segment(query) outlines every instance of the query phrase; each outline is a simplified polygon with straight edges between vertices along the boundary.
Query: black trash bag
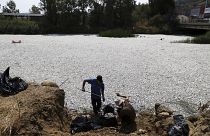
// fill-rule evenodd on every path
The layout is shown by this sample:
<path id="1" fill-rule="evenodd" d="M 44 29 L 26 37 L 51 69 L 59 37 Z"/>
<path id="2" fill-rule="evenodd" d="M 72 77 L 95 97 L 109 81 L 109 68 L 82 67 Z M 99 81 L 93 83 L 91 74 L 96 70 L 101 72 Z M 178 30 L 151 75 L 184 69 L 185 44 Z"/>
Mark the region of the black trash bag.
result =
<path id="1" fill-rule="evenodd" d="M 71 134 L 74 134 L 80 132 L 86 132 L 92 130 L 94 130 L 102 128 L 101 124 L 100 126 L 99 123 L 97 121 L 91 120 L 86 117 L 82 116 L 78 117 L 76 117 L 72 122 L 70 126 L 70 130 Z"/>
<path id="2" fill-rule="evenodd" d="M 190 131 L 189 127 L 184 118 L 183 115 L 177 115 L 173 116 L 173 118 L 175 123 L 169 130 L 168 135 L 171 136 L 189 136 L 189 131 Z"/>
<path id="3" fill-rule="evenodd" d="M 9 73 L 10 67 L 9 67 L 2 73 L 0 73 L 0 94 L 3 95 L 13 95 L 17 93 L 26 89 L 27 89 L 28 85 L 26 82 L 19 77 L 17 77 L 11 78 L 9 75 Z"/>
<path id="4" fill-rule="evenodd" d="M 76 117 L 72 122 L 70 126 L 70 130 L 71 134 L 74 134 L 80 132 L 86 132 L 92 130 L 93 128 L 92 122 L 87 119 L 87 117 L 81 116 L 80 117 Z"/>
<path id="5" fill-rule="evenodd" d="M 114 116 L 109 117 L 103 116 L 101 116 L 97 122 L 97 124 L 98 124 L 104 127 L 114 127 L 118 126 L 117 118 Z"/>
<path id="6" fill-rule="evenodd" d="M 114 105 L 110 104 L 106 105 L 105 105 L 103 109 L 103 115 L 104 115 L 108 113 L 113 113 L 111 114 L 116 115 L 115 110 L 115 109 Z"/>

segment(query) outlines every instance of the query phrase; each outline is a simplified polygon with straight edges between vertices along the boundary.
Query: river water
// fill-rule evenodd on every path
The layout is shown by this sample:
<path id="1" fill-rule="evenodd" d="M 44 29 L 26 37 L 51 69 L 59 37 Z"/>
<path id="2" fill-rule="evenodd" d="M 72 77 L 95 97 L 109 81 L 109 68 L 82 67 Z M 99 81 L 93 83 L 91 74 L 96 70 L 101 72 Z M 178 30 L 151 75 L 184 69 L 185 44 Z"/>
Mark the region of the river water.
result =
<path id="1" fill-rule="evenodd" d="M 28 81 L 34 81 L 40 83 L 44 80 L 50 80 L 56 82 L 59 86 L 64 80 L 68 79 L 61 87 L 66 91 L 66 103 L 69 108 L 74 109 L 91 109 L 90 96 L 89 92 L 81 92 L 78 88 L 82 88 L 82 81 L 87 78 L 93 78 L 100 74 L 103 78 L 105 86 L 105 92 L 106 102 L 103 104 L 113 103 L 117 98 L 115 93 L 119 93 L 130 96 L 131 101 L 136 110 L 141 110 L 145 108 L 151 108 L 158 102 L 169 106 L 178 113 L 182 113 L 186 115 L 195 113 L 199 102 L 206 103 L 210 98 L 210 45 L 178 43 L 174 42 L 190 38 L 186 36 L 162 35 L 138 35 L 133 38 L 104 38 L 93 35 L 0 35 L 0 73 L 9 66 L 11 66 L 11 76 L 19 76 Z M 11 44 L 12 39 L 16 41 L 21 40 L 21 44 Z M 90 86 L 86 83 L 86 90 L 90 92 Z"/>

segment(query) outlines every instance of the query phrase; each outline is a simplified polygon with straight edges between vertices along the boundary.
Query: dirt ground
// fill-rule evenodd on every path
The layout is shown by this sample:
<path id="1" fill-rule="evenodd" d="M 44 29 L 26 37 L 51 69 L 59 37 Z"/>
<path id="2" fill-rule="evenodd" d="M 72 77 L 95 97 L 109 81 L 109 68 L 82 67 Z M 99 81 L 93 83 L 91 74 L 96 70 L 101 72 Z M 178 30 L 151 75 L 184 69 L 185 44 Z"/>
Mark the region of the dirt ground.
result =
<path id="1" fill-rule="evenodd" d="M 30 82 L 28 89 L 17 94 L 12 96 L 6 97 L 0 96 L 0 135 L 2 136 L 15 135 L 13 136 L 21 135 L 32 136 L 39 135 L 43 135 L 66 136 L 71 135 L 70 130 L 70 124 L 73 119 L 81 114 L 71 111 L 64 107 L 64 103 L 65 95 L 64 90 L 60 89 L 55 83 L 49 82 L 44 82 L 40 85 Z M 101 129 L 93 130 L 86 132 L 75 133 L 75 136 L 85 136 L 89 135 L 94 136 L 102 136 L 106 135 L 111 136 L 130 135 L 153 136 L 167 136 L 168 131 L 174 123 L 172 115 L 169 115 L 166 110 L 156 116 L 155 116 L 153 112 L 143 112 L 137 113 L 137 117 L 135 123 L 127 126 L 123 126 L 119 121 L 118 126 L 114 127 L 105 127 Z M 210 110 L 204 111 L 199 114 L 186 118 L 186 121 L 189 126 L 190 130 L 190 136 L 205 136 L 210 135 Z M 120 131 L 123 129 L 131 128 L 135 128 L 127 134 L 128 131 Z"/>

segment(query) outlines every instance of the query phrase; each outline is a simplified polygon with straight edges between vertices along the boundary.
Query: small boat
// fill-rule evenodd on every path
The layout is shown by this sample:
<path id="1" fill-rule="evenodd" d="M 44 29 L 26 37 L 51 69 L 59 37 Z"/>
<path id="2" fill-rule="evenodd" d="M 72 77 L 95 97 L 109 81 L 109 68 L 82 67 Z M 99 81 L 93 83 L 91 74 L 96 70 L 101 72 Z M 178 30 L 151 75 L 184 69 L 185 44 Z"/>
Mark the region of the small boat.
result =
<path id="1" fill-rule="evenodd" d="M 21 40 L 17 41 L 12 40 L 12 43 L 21 43 Z"/>

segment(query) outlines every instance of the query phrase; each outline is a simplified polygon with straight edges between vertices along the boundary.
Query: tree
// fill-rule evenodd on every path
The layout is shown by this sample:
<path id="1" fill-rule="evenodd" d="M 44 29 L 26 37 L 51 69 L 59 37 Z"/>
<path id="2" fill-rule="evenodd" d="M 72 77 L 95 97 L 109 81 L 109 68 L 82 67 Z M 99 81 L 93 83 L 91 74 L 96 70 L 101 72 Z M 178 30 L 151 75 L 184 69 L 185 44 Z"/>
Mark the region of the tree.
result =
<path id="1" fill-rule="evenodd" d="M 149 0 L 149 3 L 151 10 L 152 15 L 158 15 L 156 14 L 164 15 L 168 14 L 169 15 L 174 13 L 175 7 L 175 1 L 173 0 Z"/>
<path id="2" fill-rule="evenodd" d="M 133 17 L 133 18 L 136 22 L 139 21 L 143 21 L 141 22 L 148 21 L 149 20 L 150 14 L 150 8 L 148 4 L 138 4 L 135 8 L 134 12 L 132 13 Z"/>
<path id="3" fill-rule="evenodd" d="M 89 15 L 89 25 L 92 27 L 102 27 L 103 25 L 104 20 L 104 16 L 103 9 L 104 9 L 103 4 L 104 6 L 103 1 L 98 1 L 92 0 L 90 6 L 91 7 Z"/>
<path id="4" fill-rule="evenodd" d="M 57 6 L 57 10 L 59 14 L 72 13 L 73 13 L 77 6 L 77 1 L 75 0 L 59 0 L 59 2 L 58 0 L 56 4 Z"/>
<path id="5" fill-rule="evenodd" d="M 93 7 L 91 11 L 91 15 L 90 18 L 91 24 L 96 24 L 99 26 L 104 26 L 107 28 L 124 27 L 124 28 L 129 27 L 131 26 L 133 22 L 132 19 L 132 13 L 135 7 L 135 0 L 102 0 L 98 1 L 93 1 Z"/>
<path id="6" fill-rule="evenodd" d="M 41 10 L 40 12 L 41 9 L 38 7 L 34 5 L 33 4 L 30 10 L 29 8 L 29 12 L 35 14 L 41 14 Z"/>
<path id="7" fill-rule="evenodd" d="M 42 12 L 43 10 L 45 14 L 46 12 L 47 8 L 46 10 L 47 6 L 46 0 L 40 0 L 39 7 L 40 5 L 40 9 Z"/>
<path id="8" fill-rule="evenodd" d="M 9 3 L 8 1 L 6 6 L 3 6 L 3 13 L 19 13 L 19 9 L 16 9 L 16 3 L 12 0 L 9 1 Z"/>
<path id="9" fill-rule="evenodd" d="M 68 33 L 73 31 L 82 32 L 82 30 L 88 30 L 85 28 L 89 28 L 89 26 L 93 28 L 106 28 L 110 29 L 111 28 L 122 27 L 126 28 L 131 26 L 133 22 L 132 15 L 132 11 L 134 10 L 135 6 L 135 0 L 40 0 L 40 6 L 43 11 L 44 11 L 46 21 L 43 23 L 47 26 L 45 27 L 49 27 L 50 23 L 54 29 L 55 28 L 60 31 L 62 32 L 66 32 Z"/>
<path id="10" fill-rule="evenodd" d="M 150 25 L 156 26 L 157 27 L 165 33 L 166 31 L 167 33 L 175 30 L 177 25 L 177 21 L 175 15 L 175 1 L 173 0 L 149 0 L 149 4 L 151 11 L 151 15 L 150 22 L 149 20 Z"/>
<path id="11" fill-rule="evenodd" d="M 56 25 L 57 21 L 57 11 L 56 0 L 40 0 L 40 4 L 41 8 L 44 12 L 46 16 L 47 20 L 47 24 L 48 22 L 50 26 L 50 24 L 52 25 Z"/>
<path id="12" fill-rule="evenodd" d="M 81 23 L 83 27 L 85 24 L 85 22 L 87 14 L 86 10 L 88 6 L 89 5 L 88 0 L 78 0 L 78 6 L 80 10 L 81 14 L 81 20 L 82 22 Z"/>
<path id="13" fill-rule="evenodd" d="M 116 13 L 115 18 L 116 18 L 115 23 L 116 21 L 115 25 L 121 27 L 129 27 L 133 24 L 132 17 L 132 13 L 135 8 L 135 0 L 116 0 L 115 7 L 116 7 L 115 10 L 116 10 L 115 13 Z"/>
<path id="14" fill-rule="evenodd" d="M 65 31 L 71 28 L 72 27 L 79 26 L 81 23 L 81 14 L 80 10 L 78 6 L 78 1 L 74 0 L 59 0 L 61 1 L 57 2 L 58 21 L 58 23 L 59 27 L 63 29 Z"/>
<path id="15" fill-rule="evenodd" d="M 123 18 L 122 19 L 124 20 L 121 20 L 125 23 L 123 25 L 126 27 L 131 27 L 133 24 L 132 14 L 135 8 L 136 4 L 135 0 L 126 0 L 122 1 L 124 2 L 122 9 L 123 7 L 122 11 L 123 9 L 123 15 L 122 13 Z"/>
<path id="16" fill-rule="evenodd" d="M 105 3 L 106 7 L 105 8 L 105 13 L 104 17 L 105 21 L 104 22 L 106 27 L 111 28 L 112 28 L 116 25 L 114 24 L 115 22 L 115 9 L 113 5 L 115 5 L 115 0 L 106 0 Z"/>

